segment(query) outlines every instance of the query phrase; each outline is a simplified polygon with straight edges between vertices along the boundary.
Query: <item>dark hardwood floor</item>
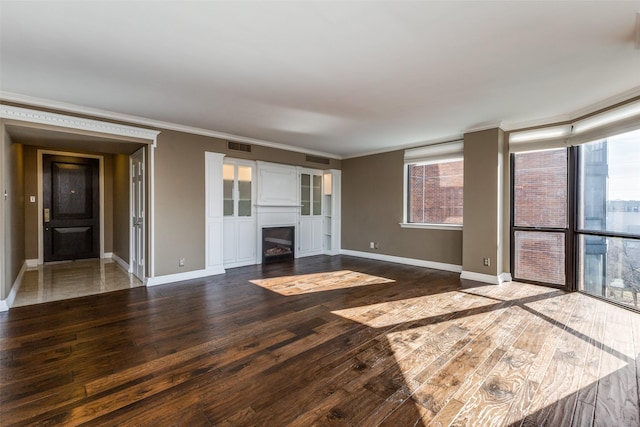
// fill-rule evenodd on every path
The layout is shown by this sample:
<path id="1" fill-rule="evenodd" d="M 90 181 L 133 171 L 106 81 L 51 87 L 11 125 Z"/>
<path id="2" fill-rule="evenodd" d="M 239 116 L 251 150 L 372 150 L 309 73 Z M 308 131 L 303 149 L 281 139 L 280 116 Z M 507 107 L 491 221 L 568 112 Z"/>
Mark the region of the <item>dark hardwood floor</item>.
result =
<path id="1" fill-rule="evenodd" d="M 16 308 L 0 315 L 0 425 L 143 425 L 166 426 L 325 425 L 400 426 L 429 425 L 486 426 L 490 425 L 525 426 L 640 426 L 638 387 L 638 353 L 640 349 L 640 315 L 580 294 L 518 283 L 495 286 L 460 280 L 458 274 L 342 256 L 318 256 L 287 263 L 232 269 L 222 276 L 149 288 L 138 288 L 56 302 Z"/>

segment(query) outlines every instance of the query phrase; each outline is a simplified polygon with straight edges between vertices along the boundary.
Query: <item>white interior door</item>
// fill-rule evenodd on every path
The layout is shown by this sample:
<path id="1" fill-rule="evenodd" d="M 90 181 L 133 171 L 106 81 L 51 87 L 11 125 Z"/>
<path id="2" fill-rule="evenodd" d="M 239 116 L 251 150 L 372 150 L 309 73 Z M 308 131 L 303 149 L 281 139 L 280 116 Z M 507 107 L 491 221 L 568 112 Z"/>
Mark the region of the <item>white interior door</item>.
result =
<path id="1" fill-rule="evenodd" d="M 143 147 L 130 156 L 131 176 L 131 243 L 130 264 L 133 274 L 141 280 L 144 280 L 145 274 L 145 159 L 145 148 Z"/>

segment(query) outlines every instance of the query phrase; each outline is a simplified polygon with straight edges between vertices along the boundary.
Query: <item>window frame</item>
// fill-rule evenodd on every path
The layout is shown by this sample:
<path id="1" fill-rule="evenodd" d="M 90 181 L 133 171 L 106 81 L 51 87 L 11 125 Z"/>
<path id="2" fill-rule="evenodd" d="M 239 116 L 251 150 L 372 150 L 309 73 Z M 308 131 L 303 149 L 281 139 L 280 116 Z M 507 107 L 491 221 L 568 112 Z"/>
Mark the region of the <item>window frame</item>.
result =
<path id="1" fill-rule="evenodd" d="M 640 307 L 633 307 L 619 302 L 604 295 L 597 295 L 580 288 L 579 278 L 581 274 L 579 260 L 580 240 L 581 236 L 595 236 L 607 238 L 621 238 L 640 242 L 640 236 L 623 232 L 600 230 L 592 230 L 580 226 L 579 222 L 581 211 L 580 198 L 584 191 L 582 187 L 581 176 L 583 166 L 581 149 L 583 145 L 608 139 L 627 132 L 640 131 L 640 121 L 636 118 L 632 125 L 627 121 L 623 127 L 606 127 L 588 135 L 598 137 L 592 140 L 581 136 L 575 139 L 567 139 L 550 143 L 546 141 L 526 144 L 517 144 L 510 149 L 510 270 L 514 280 L 529 283 L 564 289 L 568 291 L 576 291 L 608 302 L 624 308 L 640 311 Z M 564 229 L 529 227 L 515 226 L 515 193 L 514 189 L 515 155 L 519 153 L 548 150 L 564 147 L 567 151 L 568 170 L 567 189 L 568 227 L 565 231 L 565 271 L 566 281 L 565 286 L 519 278 L 515 276 L 515 231 L 539 231 L 560 232 Z"/>
<path id="2" fill-rule="evenodd" d="M 412 165 L 417 165 L 438 164 L 447 162 L 460 161 L 464 162 L 463 147 L 463 141 L 457 140 L 455 141 L 445 142 L 412 149 L 405 150 L 403 166 L 403 207 L 402 222 L 399 224 L 401 228 L 416 229 L 457 230 L 463 230 L 463 224 L 426 223 L 424 222 L 409 222 L 409 167 Z"/>

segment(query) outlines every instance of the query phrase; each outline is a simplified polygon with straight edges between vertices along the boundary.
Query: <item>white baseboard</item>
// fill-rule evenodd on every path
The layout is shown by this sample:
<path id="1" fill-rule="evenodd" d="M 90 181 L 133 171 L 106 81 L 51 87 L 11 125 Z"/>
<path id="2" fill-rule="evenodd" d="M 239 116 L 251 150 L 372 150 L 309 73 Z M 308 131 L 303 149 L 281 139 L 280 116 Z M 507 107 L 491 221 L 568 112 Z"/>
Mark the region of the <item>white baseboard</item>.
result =
<path id="1" fill-rule="evenodd" d="M 27 260 L 25 260 L 13 284 L 10 292 L 6 299 L 6 300 L 1 301 L 5 303 L 0 305 L 0 311 L 5 311 L 12 307 L 22 282 L 23 275 L 27 269 Z M 3 308 L 5 305 L 7 309 L 3 310 Z"/>
<path id="2" fill-rule="evenodd" d="M 186 272 L 146 278 L 145 283 L 147 287 L 182 281 L 201 278 L 225 273 L 225 269 L 221 268 L 219 269 L 205 269 Z"/>
<path id="3" fill-rule="evenodd" d="M 511 274 L 507 272 L 503 272 L 498 276 L 499 278 L 500 284 L 513 281 Z"/>
<path id="4" fill-rule="evenodd" d="M 28 269 L 37 268 L 39 264 L 39 260 L 37 259 L 26 259 L 25 262 Z"/>
<path id="5" fill-rule="evenodd" d="M 116 254 L 111 254 L 111 259 L 119 265 L 126 271 L 130 273 L 132 272 L 130 269 L 129 263 L 126 262 Z"/>
<path id="6" fill-rule="evenodd" d="M 494 284 L 503 284 L 501 283 L 512 281 L 510 273 L 504 272 L 497 276 L 467 271 L 462 271 L 460 279 L 464 279 L 478 281 L 480 282 Z"/>
<path id="7" fill-rule="evenodd" d="M 7 300 L 0 300 L 0 312 L 8 311 L 9 309 L 9 307 L 6 301 Z"/>
<path id="8" fill-rule="evenodd" d="M 112 259 L 113 255 L 113 253 L 111 252 L 105 252 L 103 256 L 103 259 Z"/>
<path id="9" fill-rule="evenodd" d="M 462 272 L 462 266 L 458 265 L 423 260 L 401 257 L 381 254 L 366 252 L 342 249 L 341 254 L 345 255 L 384 261 L 409 265 L 422 267 L 453 272 Z"/>

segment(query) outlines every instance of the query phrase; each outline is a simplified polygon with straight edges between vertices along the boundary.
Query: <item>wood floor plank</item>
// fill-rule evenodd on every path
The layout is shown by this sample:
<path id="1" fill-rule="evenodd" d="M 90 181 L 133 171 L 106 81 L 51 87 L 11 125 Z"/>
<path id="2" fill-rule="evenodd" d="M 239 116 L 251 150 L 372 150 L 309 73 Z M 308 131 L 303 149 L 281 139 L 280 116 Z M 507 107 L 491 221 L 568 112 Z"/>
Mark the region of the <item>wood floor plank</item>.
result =
<path id="1" fill-rule="evenodd" d="M 639 382 L 640 315 L 580 294 L 513 282 L 495 286 L 459 279 L 459 274 L 344 256 L 317 256 L 280 264 L 229 269 L 225 275 L 150 288 L 140 288 L 14 309 L 0 315 L 0 425 L 190 426 L 357 425 L 417 426 L 430 425 L 639 425 Z"/>
<path id="2" fill-rule="evenodd" d="M 640 426 L 640 412 L 638 400 L 638 386 L 636 378 L 636 355 L 634 354 L 633 341 L 627 338 L 633 336 L 631 322 L 631 313 L 615 306 L 607 307 L 607 328 L 613 328 L 616 332 L 612 334 L 607 334 L 601 360 L 598 387 L 595 408 L 595 425 Z"/>

